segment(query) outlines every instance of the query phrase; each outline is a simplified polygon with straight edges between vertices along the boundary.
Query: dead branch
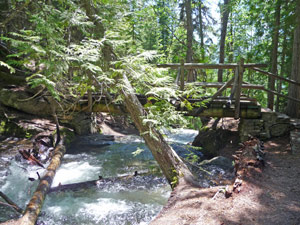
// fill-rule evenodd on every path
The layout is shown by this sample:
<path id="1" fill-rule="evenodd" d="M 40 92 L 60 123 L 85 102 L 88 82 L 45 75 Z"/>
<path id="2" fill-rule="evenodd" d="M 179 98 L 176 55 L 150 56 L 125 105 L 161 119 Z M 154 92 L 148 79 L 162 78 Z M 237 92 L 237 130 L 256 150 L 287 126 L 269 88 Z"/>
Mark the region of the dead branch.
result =
<path id="1" fill-rule="evenodd" d="M 22 214 L 23 213 L 23 209 L 21 208 L 15 203 L 7 196 L 2 192 L 0 190 L 0 196 L 9 204 L 3 203 L 5 202 L 0 202 L 0 204 L 5 205 L 11 207 L 16 211 L 17 211 L 17 212 Z"/>

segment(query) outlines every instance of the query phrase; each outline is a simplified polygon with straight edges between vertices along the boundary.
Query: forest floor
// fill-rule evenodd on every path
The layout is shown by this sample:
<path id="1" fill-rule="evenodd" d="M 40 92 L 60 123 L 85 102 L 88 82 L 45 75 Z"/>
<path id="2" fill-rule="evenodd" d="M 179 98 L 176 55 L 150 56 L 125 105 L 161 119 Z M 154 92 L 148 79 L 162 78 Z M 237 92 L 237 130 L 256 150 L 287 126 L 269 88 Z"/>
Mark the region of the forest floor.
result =
<path id="1" fill-rule="evenodd" d="M 201 224 L 210 225 L 253 225 L 257 224 L 262 225 L 300 225 L 300 150 L 298 154 L 291 154 L 291 150 L 288 136 L 270 140 L 264 143 L 266 155 L 265 158 L 265 165 L 262 169 L 256 168 L 248 170 L 243 176 L 243 182 L 239 193 L 234 193 L 228 198 L 220 191 L 222 187 L 215 187 L 203 189 L 192 187 L 186 184 L 180 185 L 174 189 L 167 204 L 156 218 L 152 221 L 151 225 L 178 225 L 182 224 L 191 225 Z M 238 145 L 229 145 L 222 150 L 221 155 L 229 156 L 234 154 L 236 150 L 240 148 Z"/>

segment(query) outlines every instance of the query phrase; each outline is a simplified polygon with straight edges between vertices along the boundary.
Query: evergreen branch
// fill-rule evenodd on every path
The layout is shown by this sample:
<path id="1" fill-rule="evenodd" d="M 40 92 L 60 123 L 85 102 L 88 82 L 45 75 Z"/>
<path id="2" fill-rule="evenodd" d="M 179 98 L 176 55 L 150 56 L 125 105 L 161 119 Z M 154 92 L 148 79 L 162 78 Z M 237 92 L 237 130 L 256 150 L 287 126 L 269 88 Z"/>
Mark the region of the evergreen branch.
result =
<path id="1" fill-rule="evenodd" d="M 167 25 L 164 26 L 172 33 L 173 37 L 175 37 L 175 39 L 185 47 L 187 47 L 184 41 L 183 41 L 175 35 L 172 29 Z M 158 12 L 156 11 L 154 6 L 152 6 L 153 9 L 156 15 L 159 16 Z"/>
<path id="2" fill-rule="evenodd" d="M 31 3 L 31 0 L 29 0 L 25 2 L 20 8 L 16 10 L 12 13 L 11 14 L 5 21 L 0 24 L 0 27 L 5 27 L 5 25 L 11 21 L 16 16 L 26 7 Z"/>

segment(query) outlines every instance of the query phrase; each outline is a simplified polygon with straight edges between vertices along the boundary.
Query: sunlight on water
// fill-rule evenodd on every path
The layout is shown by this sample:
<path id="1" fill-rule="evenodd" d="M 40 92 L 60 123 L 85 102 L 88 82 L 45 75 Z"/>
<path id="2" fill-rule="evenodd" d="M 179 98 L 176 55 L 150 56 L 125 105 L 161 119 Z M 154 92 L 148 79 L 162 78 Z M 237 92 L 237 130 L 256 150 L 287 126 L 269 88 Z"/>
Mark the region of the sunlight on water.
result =
<path id="1" fill-rule="evenodd" d="M 123 214 L 127 212 L 131 209 L 130 205 L 129 205 L 125 203 L 127 202 L 118 200 L 110 199 L 98 199 L 96 202 L 92 203 L 87 203 L 83 204 L 83 208 L 80 209 L 78 213 L 79 215 L 82 214 L 86 215 L 91 218 L 92 218 L 92 220 L 98 223 L 105 218 L 110 215 L 114 215 Z"/>
<path id="2" fill-rule="evenodd" d="M 167 141 L 174 142 L 182 144 L 186 144 L 193 141 L 196 136 L 197 136 L 198 132 L 197 130 L 187 129 L 183 129 L 177 129 L 172 131 L 172 132 L 165 130 L 164 129 L 164 133 L 166 133 L 167 137 Z"/>
<path id="3" fill-rule="evenodd" d="M 80 182 L 96 179 L 98 178 L 97 174 L 99 174 L 101 167 L 93 166 L 92 166 L 87 162 L 78 161 L 76 162 L 71 162 L 63 163 L 57 172 L 53 181 L 52 187 L 57 186 L 58 186 L 60 182 L 62 184 L 66 184 Z"/>

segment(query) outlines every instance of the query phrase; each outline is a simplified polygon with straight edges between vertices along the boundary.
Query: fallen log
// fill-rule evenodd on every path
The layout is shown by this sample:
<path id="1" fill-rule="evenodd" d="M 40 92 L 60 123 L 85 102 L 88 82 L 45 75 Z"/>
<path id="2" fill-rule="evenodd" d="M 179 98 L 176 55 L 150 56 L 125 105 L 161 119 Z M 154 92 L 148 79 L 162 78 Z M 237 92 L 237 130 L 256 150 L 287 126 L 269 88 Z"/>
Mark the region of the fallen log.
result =
<path id="1" fill-rule="evenodd" d="M 100 176 L 99 175 L 99 179 L 95 180 L 88 181 L 75 183 L 61 185 L 61 184 L 55 187 L 49 189 L 48 193 L 66 191 L 76 191 L 82 189 L 93 188 L 91 187 L 103 188 L 108 184 L 119 182 L 124 182 L 131 181 L 135 178 L 141 177 L 143 176 L 152 175 L 149 173 L 138 173 L 136 172 L 132 175 L 127 175 L 118 177 L 104 178 Z"/>
<path id="2" fill-rule="evenodd" d="M 55 174 L 57 169 L 60 165 L 61 160 L 65 152 L 65 147 L 61 144 L 54 148 L 52 159 L 48 167 L 47 167 L 45 175 L 41 178 L 40 182 L 30 201 L 27 206 L 23 215 L 20 219 L 17 220 L 15 224 L 24 225 L 33 225 L 35 224 L 42 207 L 45 197 L 48 192 L 50 188 Z"/>

